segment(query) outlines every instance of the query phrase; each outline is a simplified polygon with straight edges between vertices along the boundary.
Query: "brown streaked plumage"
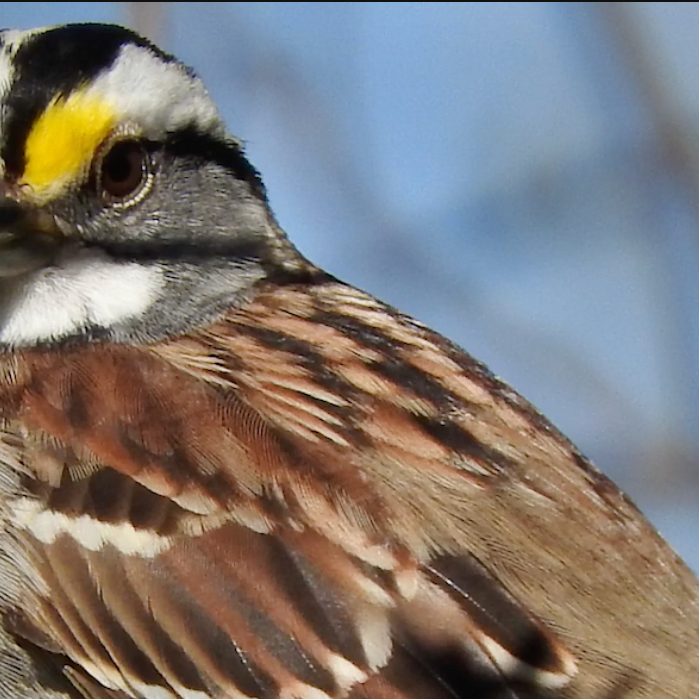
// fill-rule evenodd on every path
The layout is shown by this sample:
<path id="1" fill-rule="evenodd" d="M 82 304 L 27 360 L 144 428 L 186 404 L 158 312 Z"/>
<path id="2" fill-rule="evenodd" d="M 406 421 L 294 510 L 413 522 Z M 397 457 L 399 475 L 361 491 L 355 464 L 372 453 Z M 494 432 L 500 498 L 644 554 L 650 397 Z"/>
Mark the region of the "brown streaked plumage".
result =
<path id="1" fill-rule="evenodd" d="M 65 653 L 107 685 L 110 677 L 167 687 L 174 698 L 181 687 L 223 698 L 234 687 L 248 696 L 341 696 L 374 697 L 535 696 L 533 685 L 567 685 L 560 697 L 689 696 L 686 649 L 695 637 L 696 581 L 628 501 L 530 406 L 457 348 L 420 325 L 351 288 L 321 277 L 316 283 L 289 286 L 261 285 L 248 303 L 214 323 L 179 339 L 142 347 L 95 345 L 67 350 L 26 350 L 4 357 L 0 395 L 6 447 L 21 466 L 27 496 L 13 503 L 10 523 L 49 592 L 37 585 L 14 623 L 38 648 Z M 676 667 L 663 669 L 677 687 L 660 686 L 651 669 L 659 644 Z M 508 669 L 521 678 L 507 691 L 500 675 Z M 66 518 L 65 526 L 39 521 L 49 512 Z M 115 529 L 126 523 L 145 536 L 139 540 Z M 490 666 L 480 679 L 468 667 L 481 661 Z M 410 664 L 410 670 L 391 674 L 392 664 Z M 447 649 L 430 678 L 440 644 Z M 82 521 L 85 532 L 72 531 L 69 523 Z M 439 689 L 451 680 L 457 689 Z"/>
<path id="2" fill-rule="evenodd" d="M 460 349 L 424 326 L 314 267 L 293 248 L 271 215 L 260 179 L 222 123 L 199 80 L 174 59 L 121 27 L 79 24 L 31 33 L 0 32 L 0 537 L 0 697 L 31 699 L 688 699 L 699 685 L 699 583 L 631 502 L 528 403 Z"/>

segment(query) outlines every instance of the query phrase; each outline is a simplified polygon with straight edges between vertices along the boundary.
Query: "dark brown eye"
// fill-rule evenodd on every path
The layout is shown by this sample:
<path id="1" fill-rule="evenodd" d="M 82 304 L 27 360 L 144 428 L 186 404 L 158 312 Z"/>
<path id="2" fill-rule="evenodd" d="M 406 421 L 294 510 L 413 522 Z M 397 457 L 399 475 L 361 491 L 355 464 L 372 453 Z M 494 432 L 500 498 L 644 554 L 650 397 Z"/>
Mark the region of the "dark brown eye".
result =
<path id="1" fill-rule="evenodd" d="M 120 201 L 130 198 L 139 191 L 148 178 L 148 154 L 140 142 L 133 140 L 127 140 L 115 143 L 106 154 L 100 163 L 99 184 L 104 194 L 112 199 Z"/>

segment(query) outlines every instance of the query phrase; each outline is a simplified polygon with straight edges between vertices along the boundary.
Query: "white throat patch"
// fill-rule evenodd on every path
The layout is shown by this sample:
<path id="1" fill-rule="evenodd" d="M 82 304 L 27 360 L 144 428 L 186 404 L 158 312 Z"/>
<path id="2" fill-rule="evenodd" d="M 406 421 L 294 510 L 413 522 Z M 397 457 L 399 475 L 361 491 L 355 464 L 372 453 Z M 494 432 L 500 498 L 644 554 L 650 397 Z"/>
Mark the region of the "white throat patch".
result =
<path id="1" fill-rule="evenodd" d="M 6 289 L 0 282 L 0 344 L 13 347 L 30 346 L 75 335 L 85 328 L 111 328 L 120 323 L 140 317 L 157 299 L 164 283 L 161 269 L 130 263 L 117 262 L 96 251 L 83 251 L 77 255 L 73 249 L 64 261 L 58 260 L 52 267 L 30 274 L 22 281 L 15 278 L 8 280 Z"/>

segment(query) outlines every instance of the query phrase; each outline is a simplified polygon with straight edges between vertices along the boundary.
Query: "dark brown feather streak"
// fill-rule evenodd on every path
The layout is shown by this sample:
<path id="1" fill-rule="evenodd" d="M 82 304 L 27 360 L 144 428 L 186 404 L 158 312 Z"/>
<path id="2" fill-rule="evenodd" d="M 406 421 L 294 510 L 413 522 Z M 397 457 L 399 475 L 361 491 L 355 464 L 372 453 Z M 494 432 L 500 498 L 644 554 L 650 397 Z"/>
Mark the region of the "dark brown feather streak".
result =
<path id="1" fill-rule="evenodd" d="M 100 344 L 54 351 L 29 350 L 1 356 L 0 406 L 4 447 L 17 457 L 22 479 L 14 504 L 40 509 L 14 525 L 40 576 L 40 584 L 29 581 L 13 629 L 50 658 L 62 657 L 70 681 L 88 699 L 147 697 L 150 684 L 178 699 L 193 691 L 223 699 L 236 691 L 262 699 L 303 696 L 311 686 L 331 697 L 378 699 L 529 698 L 551 696 L 546 684 L 565 686 L 555 697 L 600 699 L 639 667 L 640 696 L 684 697 L 673 667 L 664 672 L 675 687 L 660 695 L 658 681 L 643 669 L 657 639 L 693 650 L 699 632 L 685 620 L 697 611 L 696 581 L 622 495 L 602 477 L 534 409 L 459 350 L 425 328 L 351 288 L 332 282 L 313 286 L 262 286 L 254 299 L 208 328 L 159 345 L 136 347 Z M 589 529 L 595 545 L 569 541 L 561 524 L 575 522 Z M 676 625 L 673 638 L 654 625 L 658 608 Z M 623 599 L 623 610 L 613 601 L 600 610 L 599 594 Z M 618 594 L 634 584 L 638 595 Z M 552 608 L 551 598 L 570 608 Z M 668 607 L 679 598 L 686 608 Z"/>

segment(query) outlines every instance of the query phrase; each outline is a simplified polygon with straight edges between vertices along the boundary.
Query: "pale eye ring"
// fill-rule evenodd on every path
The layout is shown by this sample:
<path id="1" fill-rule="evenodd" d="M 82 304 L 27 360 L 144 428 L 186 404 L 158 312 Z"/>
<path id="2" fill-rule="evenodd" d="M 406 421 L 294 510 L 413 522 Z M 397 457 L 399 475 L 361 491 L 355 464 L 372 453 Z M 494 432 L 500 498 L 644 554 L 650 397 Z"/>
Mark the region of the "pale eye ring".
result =
<path id="1" fill-rule="evenodd" d="M 132 204 L 141 199 L 148 191 L 152 177 L 150 156 L 143 143 L 137 139 L 125 139 L 116 141 L 109 146 L 97 164 L 97 182 L 100 195 L 108 202 L 114 204 Z"/>

